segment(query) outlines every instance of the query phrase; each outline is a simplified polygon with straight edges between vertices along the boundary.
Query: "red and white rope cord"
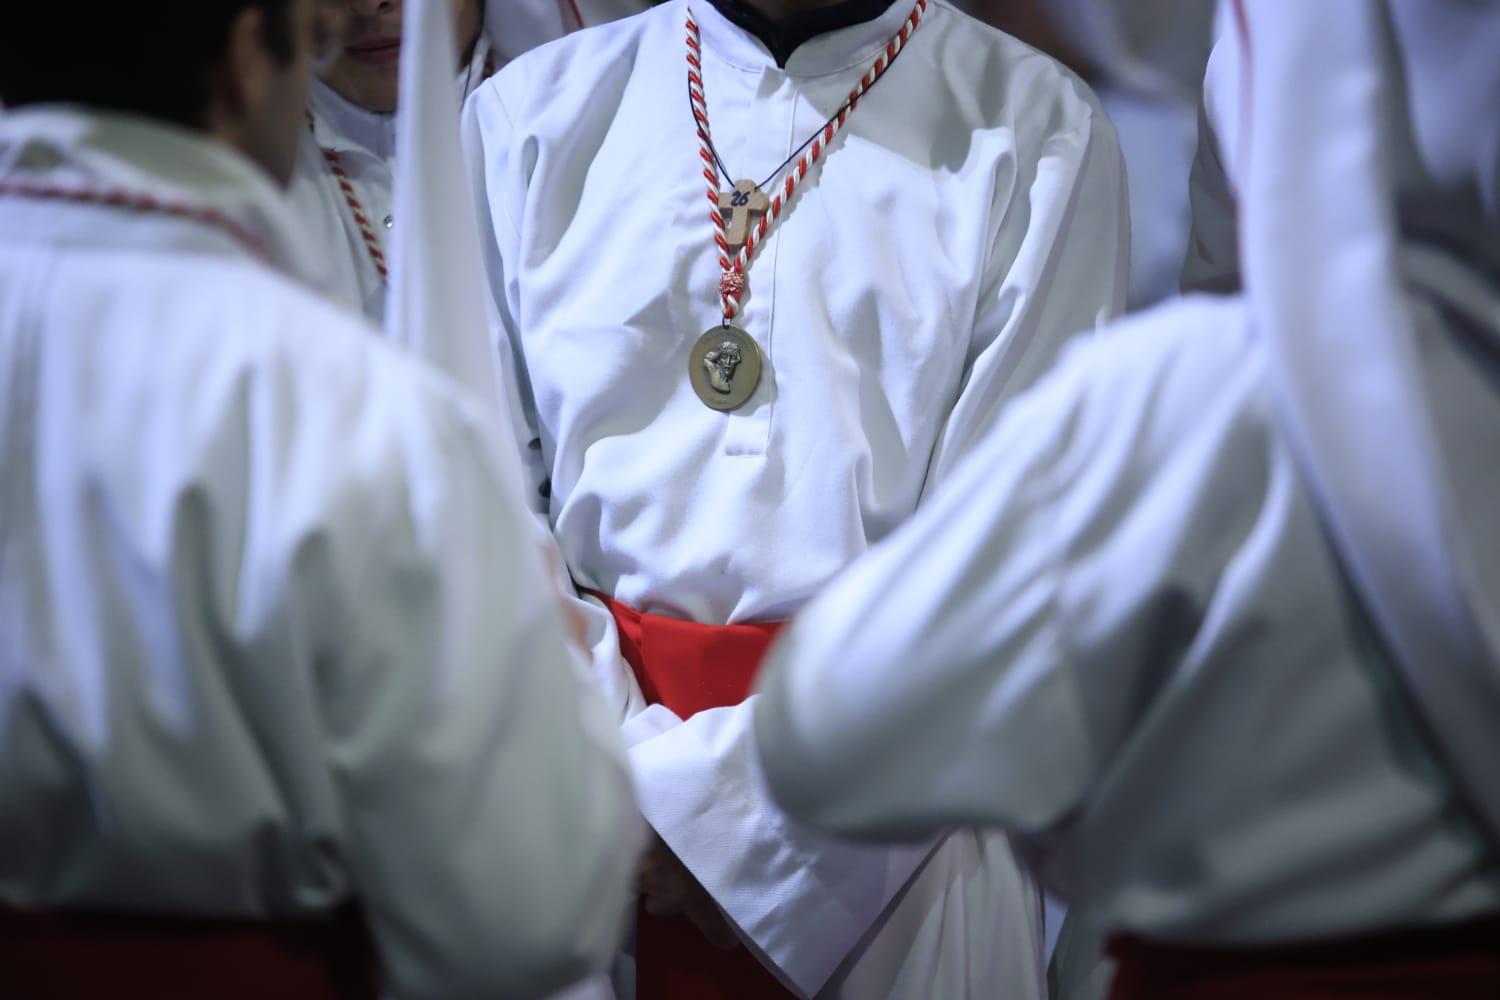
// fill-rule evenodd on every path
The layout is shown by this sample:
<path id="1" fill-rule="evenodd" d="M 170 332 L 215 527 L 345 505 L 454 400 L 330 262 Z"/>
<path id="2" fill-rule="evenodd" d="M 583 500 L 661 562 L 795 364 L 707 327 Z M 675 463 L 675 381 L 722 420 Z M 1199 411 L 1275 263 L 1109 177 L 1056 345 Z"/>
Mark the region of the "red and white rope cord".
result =
<path id="1" fill-rule="evenodd" d="M 96 205 L 136 212 L 166 215 L 221 230 L 261 261 L 270 260 L 261 243 L 240 223 L 219 210 L 182 202 L 165 201 L 152 195 L 117 189 L 100 190 L 0 181 L 0 197 L 13 197 Z"/>
<path id="2" fill-rule="evenodd" d="M 389 278 L 385 255 L 376 235 L 368 213 L 360 201 L 337 151 L 319 146 L 326 165 L 337 182 L 364 242 L 372 264 L 383 282 L 388 283 Z M 309 131 L 315 133 L 313 116 L 309 112 L 306 117 Z"/>
<path id="3" fill-rule="evenodd" d="M 864 94 L 883 74 L 905 45 L 920 23 L 929 0 L 917 0 L 912 11 L 897 33 L 878 54 L 872 65 L 851 91 L 843 107 L 824 126 L 770 199 L 769 209 L 749 232 L 738 254 L 731 258 L 724 217 L 719 208 L 720 184 L 713 150 L 702 75 L 700 32 L 689 4 L 686 19 L 686 41 L 690 100 L 699 138 L 712 222 L 721 265 L 720 293 L 725 324 L 731 323 L 738 311 L 747 286 L 746 271 L 756 249 L 777 220 L 799 184 L 842 128 Z"/>

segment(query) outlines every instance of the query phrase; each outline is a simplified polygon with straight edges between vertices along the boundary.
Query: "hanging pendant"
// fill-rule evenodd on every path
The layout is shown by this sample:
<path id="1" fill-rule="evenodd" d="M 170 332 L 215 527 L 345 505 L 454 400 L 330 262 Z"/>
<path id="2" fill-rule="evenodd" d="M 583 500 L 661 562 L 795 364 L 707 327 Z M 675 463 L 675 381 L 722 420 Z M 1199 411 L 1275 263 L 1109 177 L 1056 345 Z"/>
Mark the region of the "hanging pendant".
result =
<path id="1" fill-rule="evenodd" d="M 741 329 L 727 324 L 713 326 L 695 342 L 688 356 L 689 379 L 695 392 L 705 405 L 715 410 L 730 411 L 744 404 L 757 388 L 762 372 L 762 354 L 756 341 Z"/>
<path id="2" fill-rule="evenodd" d="M 719 193 L 718 206 L 725 223 L 725 237 L 731 249 L 736 252 L 746 243 L 752 226 L 770 210 L 770 200 L 753 181 L 745 179 L 735 182 L 731 189 Z"/>

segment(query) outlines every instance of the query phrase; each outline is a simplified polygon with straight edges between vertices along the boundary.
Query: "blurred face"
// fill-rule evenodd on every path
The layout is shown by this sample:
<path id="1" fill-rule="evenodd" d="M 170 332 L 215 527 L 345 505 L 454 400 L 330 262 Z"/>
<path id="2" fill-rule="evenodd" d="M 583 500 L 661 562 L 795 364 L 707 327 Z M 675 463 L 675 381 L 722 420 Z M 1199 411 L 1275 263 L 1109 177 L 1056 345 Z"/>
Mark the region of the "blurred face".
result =
<path id="1" fill-rule="evenodd" d="M 396 109 L 398 89 L 398 68 L 402 35 L 403 0 L 334 0 L 346 9 L 348 24 L 343 44 L 329 68 L 320 74 L 321 79 L 344 98 L 368 110 L 384 113 L 392 112 Z M 483 0 L 453 0 L 456 34 L 459 44 L 456 65 L 464 59 L 478 38 L 482 19 Z"/>

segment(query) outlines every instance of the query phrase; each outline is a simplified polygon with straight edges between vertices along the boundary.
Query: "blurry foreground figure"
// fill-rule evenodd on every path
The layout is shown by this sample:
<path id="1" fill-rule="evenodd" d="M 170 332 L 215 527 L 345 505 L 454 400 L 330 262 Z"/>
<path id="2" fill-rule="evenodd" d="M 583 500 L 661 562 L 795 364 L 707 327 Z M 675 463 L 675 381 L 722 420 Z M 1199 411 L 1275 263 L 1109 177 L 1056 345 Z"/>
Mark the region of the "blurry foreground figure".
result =
<path id="1" fill-rule="evenodd" d="M 469 396 L 375 340 L 366 324 L 322 300 L 320 271 L 278 188 L 292 172 L 318 24 L 313 0 L 168 0 L 79 20 L 55 5 L 26 4 L 0 22 L 0 403 L 0 981 L 7 996 L 374 997 L 383 985 L 401 999 L 543 995 L 603 966 L 616 947 L 641 830 L 617 735 L 595 693 L 578 683 L 554 592 L 523 506 L 511 455 L 499 455 Z"/>
<path id="2" fill-rule="evenodd" d="M 757 746 L 772 792 L 793 816 L 835 833 L 900 838 L 972 822 L 1009 828 L 1049 886 L 1114 933 L 1115 997 L 1471 997 L 1500 995 L 1500 781 L 1500 530 L 1493 499 L 1500 491 L 1500 192 L 1500 4 L 1441 0 L 1248 1 L 1240 10 L 1247 143 L 1229 165 L 1239 192 L 1244 295 L 1193 299 L 1143 315 L 1074 350 L 1051 377 L 1013 404 L 990 441 L 917 517 L 807 607 L 771 655 L 756 713 Z"/>

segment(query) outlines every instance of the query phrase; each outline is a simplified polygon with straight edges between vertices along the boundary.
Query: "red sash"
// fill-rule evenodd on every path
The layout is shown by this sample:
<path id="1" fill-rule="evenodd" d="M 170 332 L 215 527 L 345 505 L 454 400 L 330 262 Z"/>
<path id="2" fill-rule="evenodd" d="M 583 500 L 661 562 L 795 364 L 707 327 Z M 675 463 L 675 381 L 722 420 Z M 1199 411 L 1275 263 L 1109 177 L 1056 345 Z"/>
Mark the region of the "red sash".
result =
<path id="1" fill-rule="evenodd" d="M 1273 947 L 1194 948 L 1157 945 L 1130 936 L 1112 939 L 1108 948 L 1117 965 L 1110 1000 L 1394 1000 L 1470 1000 L 1500 996 L 1500 916 L 1454 926 L 1417 929 L 1327 943 Z"/>
<path id="2" fill-rule="evenodd" d="M 176 916 L 89 913 L 22 909 L 0 904 L 0 993 L 21 1000 L 74 1000 L 78 998 L 151 997 L 160 1000 L 267 1000 L 375 1000 L 379 997 L 374 953 L 361 920 L 352 909 L 320 920 L 269 922 Z"/>
<path id="3" fill-rule="evenodd" d="M 782 623 L 709 626 L 642 613 L 598 593 L 617 622 L 621 649 L 649 703 L 662 704 L 684 719 L 706 709 L 736 705 L 748 696 L 760 661 Z M 784 1000 L 792 995 L 747 947 L 726 951 L 715 948 L 684 916 L 656 917 L 639 908 L 637 922 L 637 1000 Z"/>

